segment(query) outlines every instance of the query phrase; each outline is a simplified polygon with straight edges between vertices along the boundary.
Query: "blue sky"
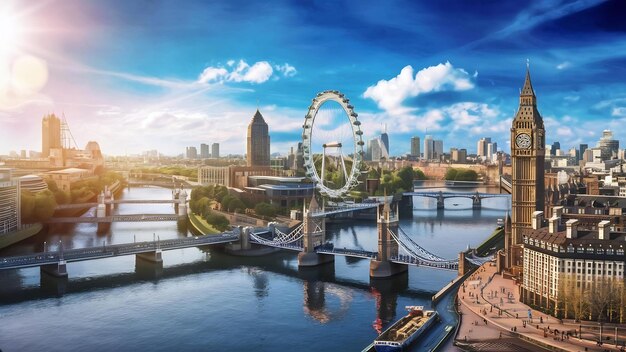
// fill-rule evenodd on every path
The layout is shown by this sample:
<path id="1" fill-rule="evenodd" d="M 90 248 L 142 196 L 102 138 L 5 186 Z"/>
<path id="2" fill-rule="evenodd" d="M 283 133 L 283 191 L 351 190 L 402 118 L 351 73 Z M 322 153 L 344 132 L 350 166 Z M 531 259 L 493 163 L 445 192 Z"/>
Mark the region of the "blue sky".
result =
<path id="1" fill-rule="evenodd" d="M 547 142 L 560 141 L 564 150 L 583 142 L 594 146 L 604 128 L 612 129 L 617 138 L 626 141 L 626 23 L 626 2 L 620 0 L 468 1 L 170 1 L 3 1 L 0 17 L 11 19 L 12 28 L 0 27 L 13 46 L 0 51 L 0 154 L 19 149 L 40 150 L 40 118 L 48 112 L 64 113 L 80 147 L 95 139 L 106 154 L 136 153 L 153 148 L 170 155 L 182 153 L 186 145 L 219 142 L 223 153 L 245 153 L 245 129 L 258 106 L 269 124 L 273 151 L 285 153 L 299 141 L 303 119 L 312 98 L 321 90 L 337 89 L 349 96 L 361 120 L 366 137 L 375 136 L 387 123 L 392 155 L 410 151 L 410 136 L 430 134 L 444 141 L 444 148 L 463 147 L 473 154 L 478 139 L 489 136 L 508 152 L 509 129 L 529 58 L 532 79 L 547 131 Z"/>

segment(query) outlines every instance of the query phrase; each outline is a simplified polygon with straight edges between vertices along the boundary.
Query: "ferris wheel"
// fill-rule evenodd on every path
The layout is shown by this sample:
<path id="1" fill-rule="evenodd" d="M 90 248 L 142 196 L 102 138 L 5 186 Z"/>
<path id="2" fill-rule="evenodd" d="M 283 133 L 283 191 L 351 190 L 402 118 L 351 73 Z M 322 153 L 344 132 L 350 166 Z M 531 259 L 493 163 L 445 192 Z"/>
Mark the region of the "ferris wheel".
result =
<path id="1" fill-rule="evenodd" d="M 359 183 L 358 178 L 363 155 L 363 146 L 361 124 L 347 98 L 337 90 L 330 90 L 319 93 L 313 100 L 305 117 L 303 128 L 303 155 L 306 174 L 316 185 L 321 194 L 333 198 L 340 198 Z"/>

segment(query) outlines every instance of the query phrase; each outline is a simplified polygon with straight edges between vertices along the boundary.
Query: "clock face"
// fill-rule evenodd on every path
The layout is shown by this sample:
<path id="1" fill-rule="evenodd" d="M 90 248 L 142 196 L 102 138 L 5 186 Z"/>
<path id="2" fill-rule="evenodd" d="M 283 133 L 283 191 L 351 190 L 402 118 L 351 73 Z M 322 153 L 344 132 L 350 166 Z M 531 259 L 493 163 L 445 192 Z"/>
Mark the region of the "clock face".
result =
<path id="1" fill-rule="evenodd" d="M 523 149 L 527 149 L 531 147 L 532 141 L 531 143 L 531 138 L 528 134 L 524 133 L 521 133 L 517 135 L 516 140 L 516 144 L 518 148 Z"/>

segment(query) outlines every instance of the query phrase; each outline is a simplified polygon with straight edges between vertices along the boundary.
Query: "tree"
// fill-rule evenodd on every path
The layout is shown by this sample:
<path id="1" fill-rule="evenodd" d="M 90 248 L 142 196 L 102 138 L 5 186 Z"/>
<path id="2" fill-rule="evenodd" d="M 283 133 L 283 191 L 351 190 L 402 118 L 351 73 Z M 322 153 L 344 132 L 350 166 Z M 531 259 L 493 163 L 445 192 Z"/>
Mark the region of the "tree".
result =
<path id="1" fill-rule="evenodd" d="M 399 182 L 398 183 L 399 188 L 401 188 L 406 191 L 413 191 L 414 186 L 413 185 L 413 181 L 415 180 L 416 174 L 413 168 L 409 166 L 402 168 L 396 173 Z"/>
<path id="2" fill-rule="evenodd" d="M 255 213 L 260 216 L 270 217 L 272 218 L 276 216 L 277 211 L 276 207 L 268 203 L 263 202 L 258 204 L 257 204 L 254 209 L 255 209 Z"/>
<path id="3" fill-rule="evenodd" d="M 51 218 L 54 213 L 57 204 L 54 197 L 53 193 L 49 190 L 43 190 L 45 191 L 38 192 L 35 196 L 34 219 L 38 221 L 45 221 Z"/>
<path id="4" fill-rule="evenodd" d="M 22 222 L 28 223 L 34 221 L 35 196 L 32 192 L 25 190 L 21 191 L 21 206 L 20 208 L 21 212 L 21 216 Z"/>
<path id="5" fill-rule="evenodd" d="M 458 170 L 454 168 L 449 168 L 446 172 L 445 177 L 444 175 L 445 180 L 455 180 L 458 172 Z"/>

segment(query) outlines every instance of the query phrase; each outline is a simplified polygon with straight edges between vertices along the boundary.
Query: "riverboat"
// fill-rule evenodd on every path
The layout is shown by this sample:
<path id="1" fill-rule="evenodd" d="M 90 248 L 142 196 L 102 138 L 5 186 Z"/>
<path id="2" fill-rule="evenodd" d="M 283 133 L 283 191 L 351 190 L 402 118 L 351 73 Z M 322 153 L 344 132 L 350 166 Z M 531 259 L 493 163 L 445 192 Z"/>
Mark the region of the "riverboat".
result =
<path id="1" fill-rule="evenodd" d="M 433 310 L 424 310 L 424 306 L 406 306 L 408 314 L 400 319 L 379 335 L 374 341 L 374 347 L 377 352 L 391 352 L 402 351 L 415 341 L 438 320 L 438 313 Z"/>

